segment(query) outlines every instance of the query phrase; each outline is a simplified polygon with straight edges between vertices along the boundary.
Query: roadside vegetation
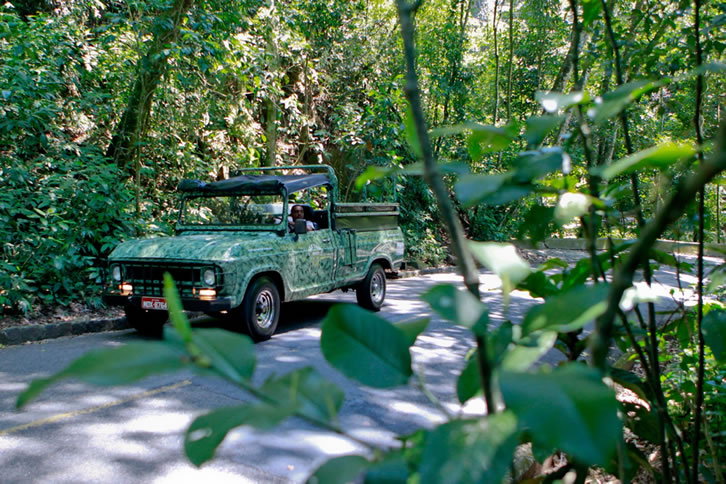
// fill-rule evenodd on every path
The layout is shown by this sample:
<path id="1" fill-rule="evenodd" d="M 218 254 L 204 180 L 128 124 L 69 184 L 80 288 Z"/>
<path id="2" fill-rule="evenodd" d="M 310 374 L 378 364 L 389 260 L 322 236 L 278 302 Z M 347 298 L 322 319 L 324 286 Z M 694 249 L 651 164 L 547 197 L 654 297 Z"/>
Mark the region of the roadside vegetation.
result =
<path id="1" fill-rule="evenodd" d="M 723 304 L 724 267 L 703 274 L 703 244 L 721 241 L 721 176 L 726 164 L 725 82 L 726 10 L 717 2 L 540 1 L 305 1 L 237 2 L 192 0 L 121 2 L 48 1 L 12 2 L 0 8 L 0 172 L 4 189 L 0 193 L 0 304 L 6 313 L 28 312 L 42 304 L 97 303 L 104 257 L 120 241 L 133 236 L 167 234 L 173 230 L 175 198 L 168 196 L 182 177 L 220 178 L 239 166 L 327 163 L 335 168 L 345 200 L 399 201 L 411 265 L 457 264 L 468 291 L 440 285 L 423 297 L 440 316 L 470 329 L 478 347 L 465 363 L 456 387 L 460 403 L 482 397 L 489 412 L 477 418 L 447 413 L 448 423 L 401 437 L 401 447 L 380 449 L 349 435 L 369 452 L 333 460 L 318 470 L 314 479 L 337 481 L 363 473 L 369 481 L 424 482 L 495 482 L 501 479 L 582 482 L 597 475 L 642 482 L 724 482 L 726 451 L 726 315 Z M 270 427 L 293 414 L 341 435 L 336 416 L 344 395 L 309 367 L 253 387 L 254 349 L 244 336 L 189 328 L 181 312 L 172 310 L 173 323 L 163 342 L 143 342 L 85 356 L 54 377 L 37 381 L 19 397 L 22 405 L 58 378 L 75 377 L 102 384 L 121 384 L 157 371 L 191 367 L 220 375 L 248 390 L 259 403 L 217 410 L 195 420 L 186 435 L 186 453 L 196 465 L 209 460 L 229 429 L 243 425 Z M 427 321 L 398 327 L 355 307 L 333 308 L 322 325 L 321 349 L 332 366 L 364 385 L 395 386 L 418 380 L 408 351 Z M 653 263 L 698 274 L 698 306 L 658 315 L 646 285 L 632 286 L 637 273 L 649 284 Z M 501 277 L 503 299 L 516 287 L 542 299 L 522 320 L 492 328 L 479 296 L 477 262 Z M 590 257 L 571 267 L 557 259 L 532 268 L 505 239 L 532 243 L 569 230 L 586 240 Z M 662 237 L 699 242 L 701 257 L 692 268 L 652 245 Z M 537 358 L 554 347 L 569 361 L 555 369 L 536 367 Z M 613 236 L 633 239 L 597 252 L 594 241 Z M 607 357 L 614 345 L 624 354 L 617 361 Z M 585 335 L 582 327 L 594 320 L 596 329 Z M 172 281 L 166 296 L 174 301 Z"/>

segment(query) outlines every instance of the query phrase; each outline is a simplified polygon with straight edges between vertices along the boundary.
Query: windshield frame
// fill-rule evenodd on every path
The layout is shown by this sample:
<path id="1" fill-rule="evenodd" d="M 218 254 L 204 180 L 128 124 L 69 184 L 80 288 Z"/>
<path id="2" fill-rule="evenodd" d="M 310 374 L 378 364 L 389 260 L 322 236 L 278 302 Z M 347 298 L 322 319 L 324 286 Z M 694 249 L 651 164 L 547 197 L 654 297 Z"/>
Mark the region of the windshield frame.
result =
<path id="1" fill-rule="evenodd" d="M 234 193 L 214 194 L 198 192 L 187 193 L 183 194 L 180 200 L 176 231 L 238 231 L 242 230 L 246 231 L 277 232 L 287 232 L 287 218 L 285 215 L 288 209 L 287 193 L 285 189 L 265 194 L 257 193 L 248 193 L 244 192 Z M 217 198 L 240 197 L 243 196 L 255 197 L 260 196 L 278 196 L 282 205 L 282 212 L 279 223 L 266 225 L 238 224 L 185 224 L 184 220 L 185 206 L 189 200 L 203 198 Z"/>

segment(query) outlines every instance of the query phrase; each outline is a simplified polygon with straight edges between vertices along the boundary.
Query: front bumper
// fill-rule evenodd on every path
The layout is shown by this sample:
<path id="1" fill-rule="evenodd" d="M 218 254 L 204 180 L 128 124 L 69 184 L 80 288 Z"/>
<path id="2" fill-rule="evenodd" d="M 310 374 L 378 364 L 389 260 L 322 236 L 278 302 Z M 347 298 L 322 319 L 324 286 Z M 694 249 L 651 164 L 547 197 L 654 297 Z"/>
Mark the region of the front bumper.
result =
<path id="1" fill-rule="evenodd" d="M 203 300 L 187 298 L 181 298 L 183 308 L 190 311 L 211 312 L 224 311 L 232 309 L 231 298 L 222 297 L 211 300 Z M 141 309 L 141 300 L 142 296 L 138 295 L 126 296 L 108 294 L 103 296 L 104 302 L 108 305 L 126 306 L 127 305 Z"/>

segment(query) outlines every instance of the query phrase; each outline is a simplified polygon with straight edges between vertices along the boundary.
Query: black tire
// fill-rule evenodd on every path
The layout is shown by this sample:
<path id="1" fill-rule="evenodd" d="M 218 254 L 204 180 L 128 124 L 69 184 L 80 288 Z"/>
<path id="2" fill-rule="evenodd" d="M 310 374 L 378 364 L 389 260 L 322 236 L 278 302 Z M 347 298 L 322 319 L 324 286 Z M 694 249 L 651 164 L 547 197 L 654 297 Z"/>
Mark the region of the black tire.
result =
<path id="1" fill-rule="evenodd" d="M 150 337 L 160 339 L 163 335 L 163 327 L 168 319 L 168 311 L 146 310 L 135 306 L 127 305 L 124 308 L 127 321 L 140 334 Z"/>
<path id="2" fill-rule="evenodd" d="M 247 289 L 242 305 L 240 307 L 246 330 L 252 339 L 256 342 L 264 341 L 268 339 L 274 334 L 278 324 L 280 311 L 280 301 L 279 292 L 274 282 L 267 277 L 260 277 L 252 282 Z"/>
<path id="3" fill-rule="evenodd" d="M 383 304 L 385 298 L 386 288 L 386 278 L 384 270 L 380 264 L 373 264 L 370 268 L 364 280 L 356 287 L 356 296 L 359 305 L 364 308 L 375 312 L 379 311 Z"/>

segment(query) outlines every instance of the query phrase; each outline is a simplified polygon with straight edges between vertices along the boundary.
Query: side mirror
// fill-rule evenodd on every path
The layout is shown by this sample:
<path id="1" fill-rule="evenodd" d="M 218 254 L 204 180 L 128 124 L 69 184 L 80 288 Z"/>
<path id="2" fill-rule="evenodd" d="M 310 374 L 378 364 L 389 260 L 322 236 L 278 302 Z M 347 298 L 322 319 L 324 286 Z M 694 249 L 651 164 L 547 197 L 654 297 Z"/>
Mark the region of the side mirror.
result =
<path id="1" fill-rule="evenodd" d="M 296 219 L 295 222 L 294 232 L 298 235 L 307 233 L 307 224 L 306 220 L 302 219 Z"/>

